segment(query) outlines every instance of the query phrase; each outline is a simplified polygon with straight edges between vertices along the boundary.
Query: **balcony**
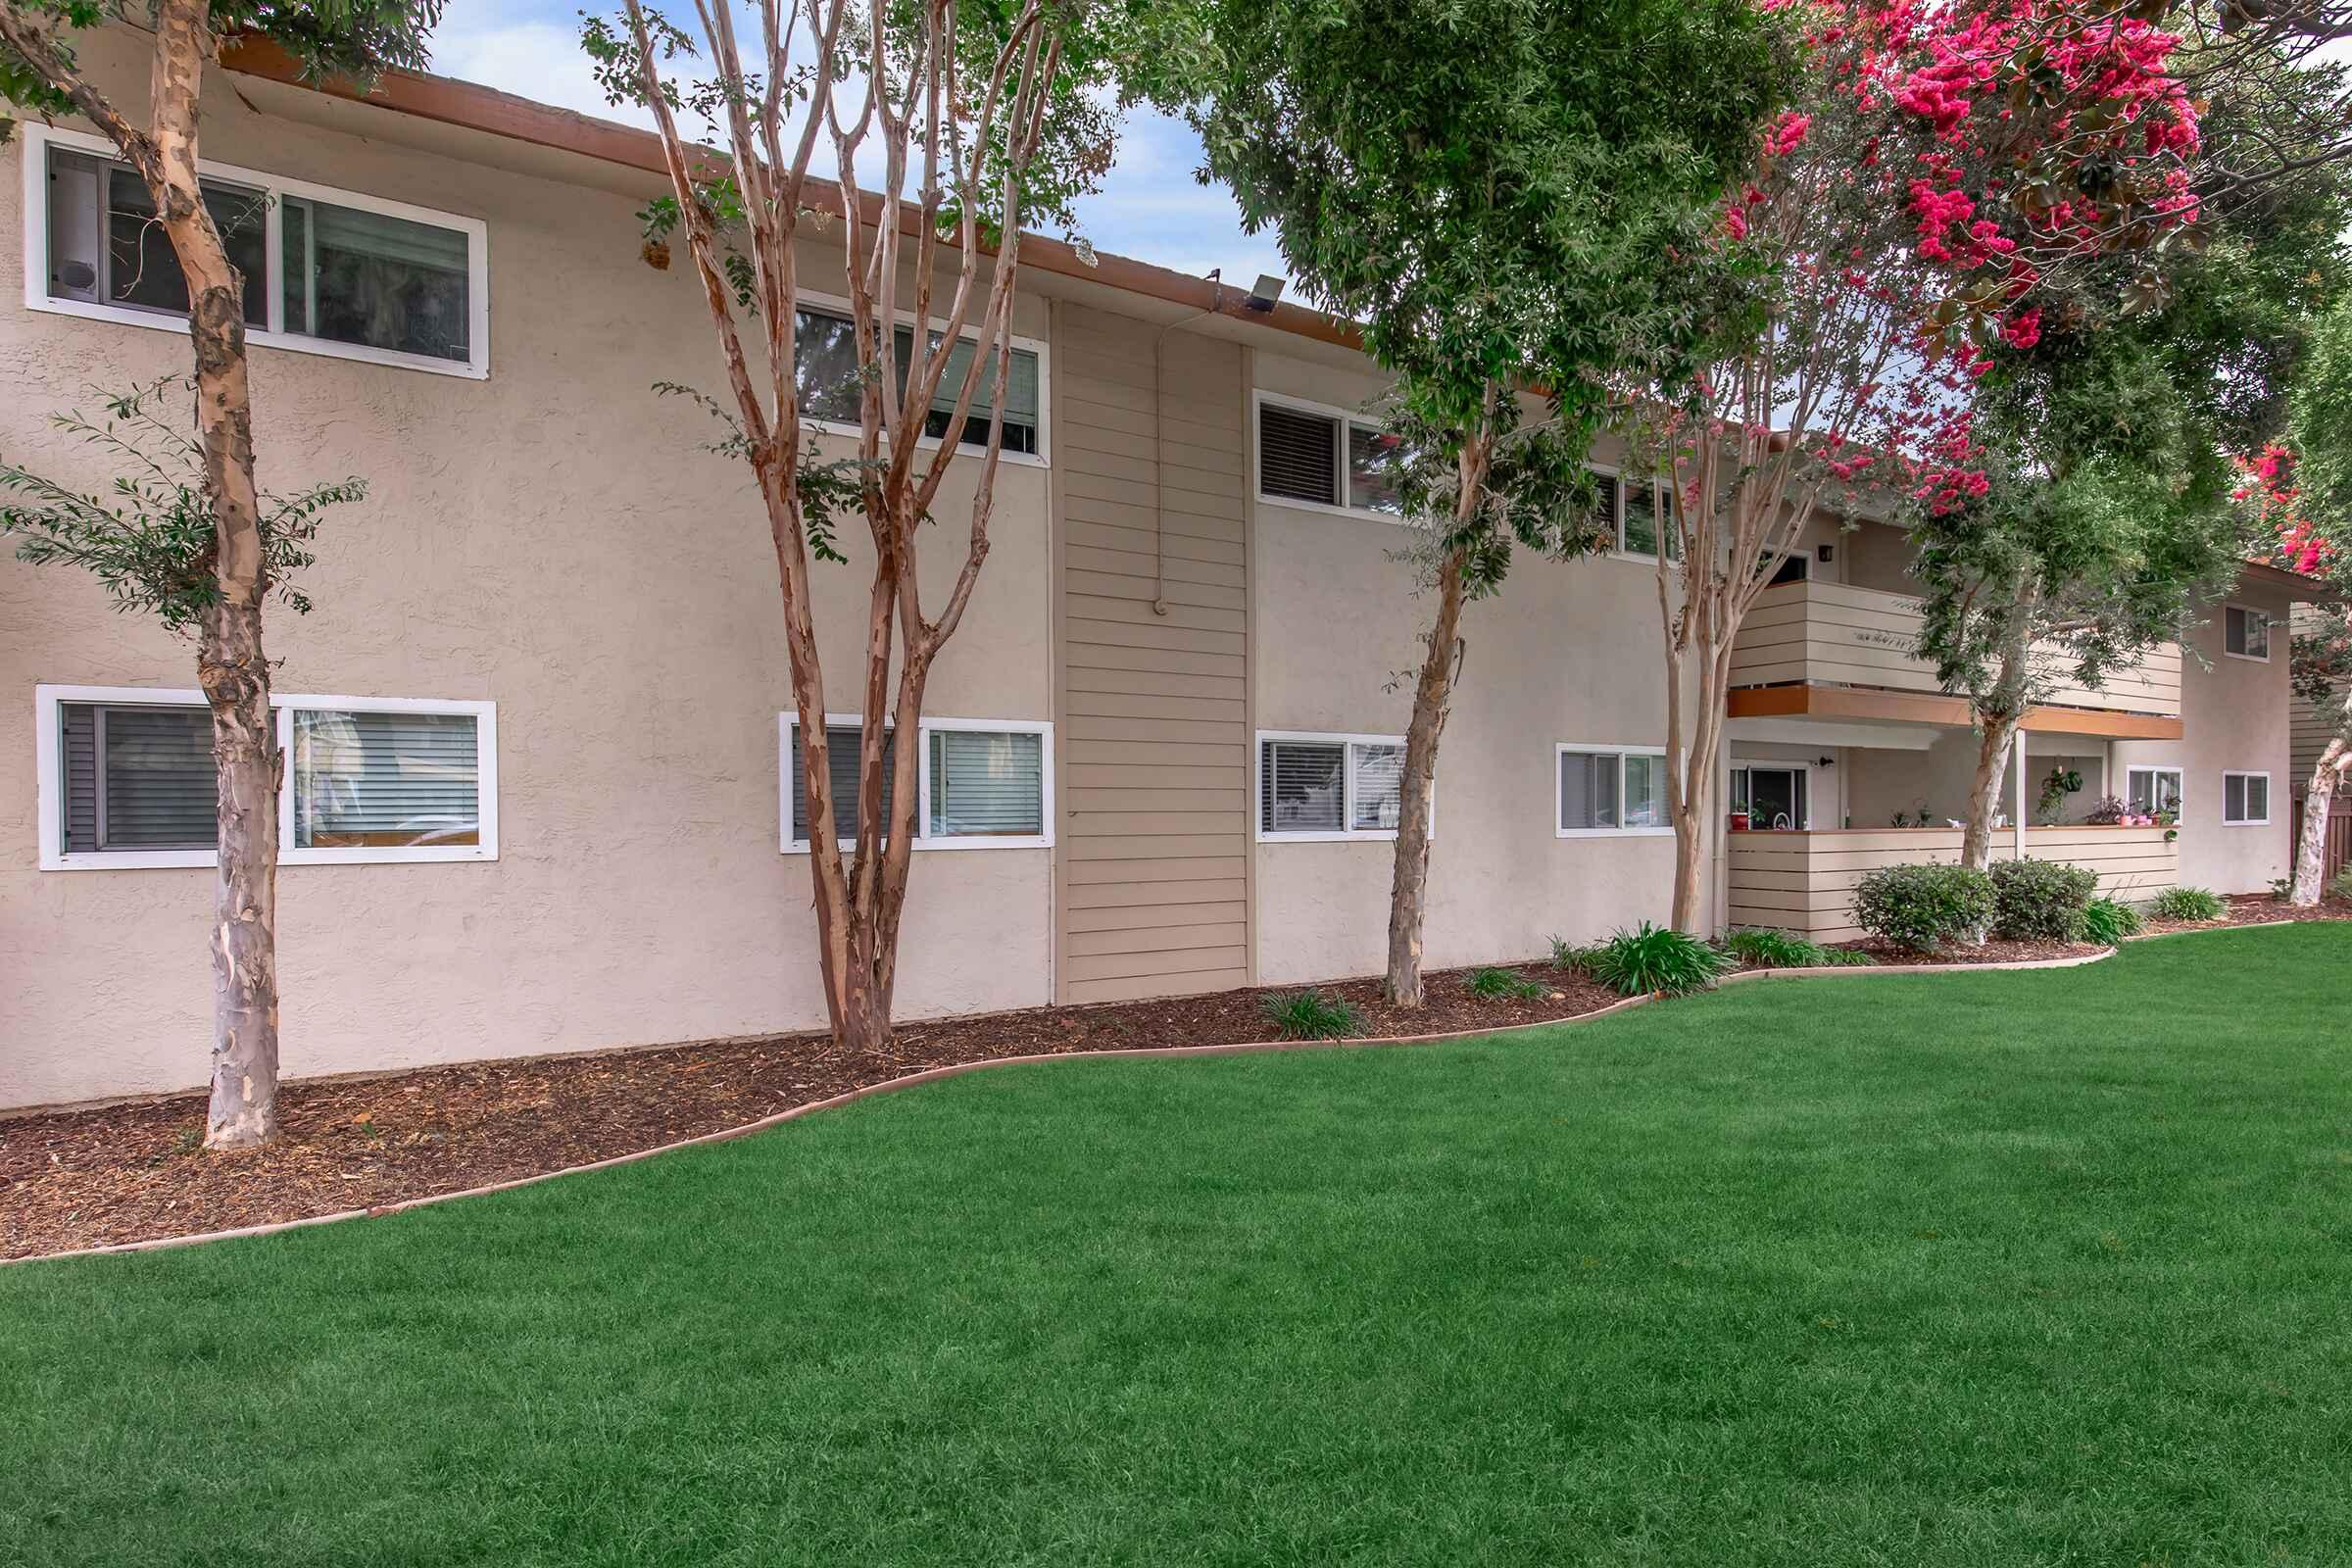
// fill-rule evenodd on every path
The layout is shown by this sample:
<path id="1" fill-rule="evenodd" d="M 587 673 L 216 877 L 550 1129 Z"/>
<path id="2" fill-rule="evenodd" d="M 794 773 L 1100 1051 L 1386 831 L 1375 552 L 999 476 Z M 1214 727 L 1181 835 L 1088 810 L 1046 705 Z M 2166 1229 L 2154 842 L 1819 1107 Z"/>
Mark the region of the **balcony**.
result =
<path id="1" fill-rule="evenodd" d="M 1831 582 L 1797 581 L 1768 588 L 1758 597 L 1733 646 L 1731 716 L 1801 716 L 1967 724 L 1966 701 L 1943 692 L 1933 665 L 1913 654 L 1922 619 L 1917 599 Z M 2104 690 L 2064 683 L 2026 721 L 2027 729 L 2152 739 L 2180 738 L 2181 651 L 2169 643 L 2112 678 Z"/>
<path id="2" fill-rule="evenodd" d="M 1852 941 L 1865 935 L 1851 920 L 1851 892 L 1864 873 L 1888 865 L 1914 863 L 1959 864 L 1963 832 L 1952 828 L 1733 832 L 1725 836 L 1728 863 L 1728 919 L 1733 926 L 1788 929 L 1819 942 Z M 2179 848 L 2162 827 L 2062 826 L 2027 829 L 2027 858 L 2086 867 L 2098 872 L 2100 893 L 2123 902 L 2141 902 L 2179 883 Z M 2016 858 L 2014 833 L 2005 829 L 1994 835 L 1992 857 L 1996 861 Z"/>

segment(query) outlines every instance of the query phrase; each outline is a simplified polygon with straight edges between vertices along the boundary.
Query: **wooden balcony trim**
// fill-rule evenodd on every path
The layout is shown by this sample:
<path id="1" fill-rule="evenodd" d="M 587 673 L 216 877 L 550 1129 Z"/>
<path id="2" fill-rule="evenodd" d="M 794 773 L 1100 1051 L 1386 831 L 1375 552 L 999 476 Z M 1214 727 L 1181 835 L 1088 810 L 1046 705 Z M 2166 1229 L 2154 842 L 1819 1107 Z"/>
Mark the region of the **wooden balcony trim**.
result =
<path id="1" fill-rule="evenodd" d="M 1729 693 L 1728 717 L 1810 717 L 1838 720 L 1922 723 L 1952 728 L 1971 727 L 1969 706 L 1965 698 L 1944 694 L 1923 694 L 1863 688 L 1791 683 L 1778 686 L 1736 688 Z M 2023 726 L 2029 733 L 2065 733 L 2114 739 L 2181 740 L 2185 728 L 2180 717 L 2074 708 L 2038 707 L 2028 711 Z"/>

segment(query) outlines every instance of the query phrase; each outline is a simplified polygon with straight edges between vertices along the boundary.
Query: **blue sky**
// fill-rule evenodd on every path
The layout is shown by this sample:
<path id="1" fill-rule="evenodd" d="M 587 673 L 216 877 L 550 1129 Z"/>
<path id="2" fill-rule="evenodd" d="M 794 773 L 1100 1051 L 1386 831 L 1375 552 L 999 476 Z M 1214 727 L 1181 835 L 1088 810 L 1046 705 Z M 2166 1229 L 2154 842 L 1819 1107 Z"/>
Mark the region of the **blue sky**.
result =
<path id="1" fill-rule="evenodd" d="M 1105 191 L 1083 204 L 1080 231 L 1099 248 L 1198 275 L 1222 266 L 1226 281 L 1247 287 L 1260 272 L 1285 271 L 1271 235 L 1244 235 L 1237 209 L 1224 189 L 1195 182 L 1199 144 L 1183 124 L 1152 114 L 1131 116 Z M 609 106 L 595 84 L 577 43 L 577 0 L 458 0 L 434 38 L 434 71 L 595 115 L 645 122 L 642 116 Z"/>

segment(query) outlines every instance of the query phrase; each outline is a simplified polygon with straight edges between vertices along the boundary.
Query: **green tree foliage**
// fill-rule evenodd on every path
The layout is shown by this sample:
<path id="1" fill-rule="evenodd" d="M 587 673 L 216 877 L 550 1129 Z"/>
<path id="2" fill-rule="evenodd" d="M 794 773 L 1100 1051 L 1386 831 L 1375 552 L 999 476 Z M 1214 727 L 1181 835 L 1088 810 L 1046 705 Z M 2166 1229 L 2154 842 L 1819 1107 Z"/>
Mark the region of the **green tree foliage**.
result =
<path id="1" fill-rule="evenodd" d="M 1600 6 L 1498 0 L 1201 0 L 1164 10 L 1133 87 L 1183 112 L 1202 136 L 1208 176 L 1232 188 L 1249 231 L 1273 228 L 1295 282 L 1311 302 L 1357 322 L 1367 354 L 1395 378 L 1390 401 L 1409 517 L 1422 524 L 1436 603 L 1408 734 L 1390 928 L 1389 997 L 1417 1005 L 1427 813 L 1439 741 L 1461 651 L 1460 607 L 1500 585 L 1517 545 L 1572 556 L 1596 540 L 1589 508 L 1574 505 L 1587 454 L 1606 411 L 1605 377 L 1629 361 L 1687 372 L 1705 357 L 1698 339 L 1711 315 L 1672 257 L 1694 250 L 1728 182 L 1750 162 L 1761 126 L 1793 76 L 1792 51 L 1777 21 L 1744 0 L 1616 0 Z"/>

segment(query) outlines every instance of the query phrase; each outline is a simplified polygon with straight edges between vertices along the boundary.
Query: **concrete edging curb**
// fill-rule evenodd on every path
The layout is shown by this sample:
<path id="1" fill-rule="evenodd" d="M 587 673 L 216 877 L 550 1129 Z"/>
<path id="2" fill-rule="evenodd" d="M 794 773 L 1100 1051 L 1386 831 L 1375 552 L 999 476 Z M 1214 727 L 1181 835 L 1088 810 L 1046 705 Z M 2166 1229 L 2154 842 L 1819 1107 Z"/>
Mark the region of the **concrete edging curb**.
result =
<path id="1" fill-rule="evenodd" d="M 272 1234 L 344 1221 L 381 1217 L 463 1199 L 481 1197 L 630 1164 L 682 1150 L 741 1139 L 816 1112 L 865 1099 L 982 1070 L 1075 1060 L 1164 1059 L 1306 1051 L 1358 1050 L 1436 1044 L 1593 1022 L 1668 998 L 1655 994 L 1626 999 L 1592 1011 L 1559 1019 L 1427 1035 L 1322 1041 L 1272 1041 L 1191 1047 L 1145 1048 L 1022 1054 L 950 1064 L 860 1087 L 737 1126 L 602 1159 L 491 1184 L 376 1205 L 225 1230 L 157 1238 L 1 1260 L 0 1266 L 168 1250 Z M 2116 948 L 2079 956 L 1995 963 L 1905 964 L 1745 970 L 1722 977 L 1716 988 L 1751 981 L 2074 968 L 2113 957 Z"/>

